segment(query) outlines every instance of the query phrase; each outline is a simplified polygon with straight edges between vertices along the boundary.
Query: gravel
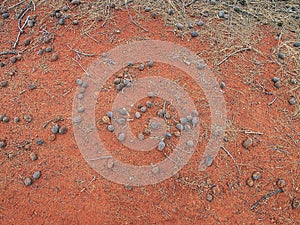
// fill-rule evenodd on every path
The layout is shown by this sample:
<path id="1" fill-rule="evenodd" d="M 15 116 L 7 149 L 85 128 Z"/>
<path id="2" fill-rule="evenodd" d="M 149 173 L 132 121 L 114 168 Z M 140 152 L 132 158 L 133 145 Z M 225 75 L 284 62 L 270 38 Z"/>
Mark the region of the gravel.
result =
<path id="1" fill-rule="evenodd" d="M 59 134 L 63 134 L 67 133 L 67 128 L 65 127 L 60 127 L 58 132 Z"/>
<path id="2" fill-rule="evenodd" d="M 289 100 L 289 104 L 291 105 L 295 105 L 297 102 L 295 98 L 296 97 L 291 97 Z"/>
<path id="3" fill-rule="evenodd" d="M 3 13 L 2 16 L 3 19 L 5 19 L 9 18 L 9 13 Z"/>
<path id="4" fill-rule="evenodd" d="M 38 87 L 34 84 L 30 84 L 29 86 L 28 84 L 28 88 L 29 90 L 33 90 L 37 88 Z"/>
<path id="5" fill-rule="evenodd" d="M 222 9 L 221 12 L 220 10 L 218 14 L 219 18 L 225 18 L 225 13 Z"/>
<path id="6" fill-rule="evenodd" d="M 141 107 L 140 111 L 144 113 L 148 110 L 147 109 L 144 105 L 143 107 Z"/>
<path id="7" fill-rule="evenodd" d="M 83 82 L 81 79 L 77 79 L 76 82 L 76 83 L 78 86 L 82 86 Z"/>
<path id="8" fill-rule="evenodd" d="M 79 24 L 78 20 L 73 20 L 73 25 L 78 25 Z"/>
<path id="9" fill-rule="evenodd" d="M 40 138 L 36 140 L 36 144 L 38 145 L 42 145 L 44 142 L 44 140 Z"/>
<path id="10" fill-rule="evenodd" d="M 108 125 L 107 129 L 109 130 L 107 131 L 113 132 L 115 129 L 113 125 Z"/>
<path id="11" fill-rule="evenodd" d="M 148 62 L 148 67 L 151 67 L 149 68 L 153 67 L 154 62 L 151 60 Z"/>
<path id="12" fill-rule="evenodd" d="M 122 108 L 117 111 L 122 115 L 127 115 L 127 111 L 126 108 Z"/>
<path id="13" fill-rule="evenodd" d="M 116 78 L 113 83 L 116 85 L 120 84 L 121 83 L 121 79 L 120 78 Z"/>
<path id="14" fill-rule="evenodd" d="M 28 46 L 31 42 L 31 40 L 30 39 L 26 39 L 24 42 L 24 46 Z"/>
<path id="15" fill-rule="evenodd" d="M 8 82 L 6 81 L 1 81 L 0 83 L 0 87 L 3 88 L 7 86 Z"/>
<path id="16" fill-rule="evenodd" d="M 295 42 L 293 45 L 293 47 L 300 47 L 300 40 L 299 42 Z"/>
<path id="17" fill-rule="evenodd" d="M 15 124 L 16 123 L 20 122 L 20 118 L 19 117 L 15 117 L 14 120 Z"/>
<path id="18" fill-rule="evenodd" d="M 8 123 L 10 121 L 9 117 L 5 116 L 4 116 L 2 120 L 3 122 Z"/>
<path id="19" fill-rule="evenodd" d="M 249 187 L 253 187 L 254 186 L 254 182 L 252 178 L 248 178 L 246 181 L 246 183 Z"/>
<path id="20" fill-rule="evenodd" d="M 118 117 L 117 122 L 119 125 L 124 125 L 126 123 L 126 119 L 124 118 L 119 118 Z"/>
<path id="21" fill-rule="evenodd" d="M 150 12 L 151 10 L 151 8 L 147 6 L 146 8 L 145 6 L 145 12 Z"/>
<path id="22" fill-rule="evenodd" d="M 176 124 L 176 128 L 180 131 L 183 131 L 184 127 L 181 123 L 177 123 L 179 124 Z"/>
<path id="23" fill-rule="evenodd" d="M 188 119 L 184 117 L 185 118 L 180 118 L 180 123 L 183 124 L 188 123 Z"/>
<path id="24" fill-rule="evenodd" d="M 211 194 L 207 194 L 206 196 L 206 200 L 210 202 L 213 200 L 213 195 Z"/>
<path id="25" fill-rule="evenodd" d="M 198 125 L 199 119 L 198 117 L 193 117 L 192 122 L 192 126 L 195 127 L 196 127 L 197 123 Z"/>
<path id="26" fill-rule="evenodd" d="M 10 62 L 13 63 L 15 63 L 17 61 L 16 56 L 15 58 L 14 56 L 10 58 Z"/>
<path id="27" fill-rule="evenodd" d="M 41 172 L 39 171 L 37 171 L 33 173 L 33 179 L 35 179 L 35 180 L 40 178 L 41 174 Z"/>
<path id="28" fill-rule="evenodd" d="M 164 149 L 166 145 L 164 141 L 160 141 L 158 145 L 158 149 L 159 151 L 163 151 L 163 149 Z"/>
<path id="29" fill-rule="evenodd" d="M 280 81 L 280 78 L 276 77 L 273 77 L 272 80 L 275 84 L 277 82 Z"/>
<path id="30" fill-rule="evenodd" d="M 261 178 L 262 176 L 262 175 L 259 171 L 255 171 L 254 173 L 253 171 L 252 178 L 253 180 L 257 180 Z"/>
<path id="31" fill-rule="evenodd" d="M 204 23 L 201 19 L 200 21 L 198 21 L 197 25 L 200 27 L 204 25 Z"/>
<path id="32" fill-rule="evenodd" d="M 154 94 L 153 92 L 148 92 L 148 97 L 151 98 L 155 95 Z"/>
<path id="33" fill-rule="evenodd" d="M 125 140 L 125 134 L 124 133 L 120 133 L 118 136 L 118 140 L 122 142 Z"/>
<path id="34" fill-rule="evenodd" d="M 114 117 L 113 116 L 113 112 L 111 111 L 110 111 L 106 113 L 106 117 L 107 116 L 110 118 Z"/>
<path id="35" fill-rule="evenodd" d="M 169 132 L 166 132 L 165 136 L 168 138 L 171 138 L 172 136 L 173 135 Z"/>
<path id="36" fill-rule="evenodd" d="M 56 124 L 52 127 L 51 131 L 53 134 L 57 134 L 59 132 L 59 128 L 60 128 L 58 124 Z"/>
<path id="37" fill-rule="evenodd" d="M 157 130 L 159 127 L 159 123 L 154 121 L 150 123 L 150 127 L 155 130 Z"/>
<path id="38" fill-rule="evenodd" d="M 251 145 L 252 147 L 253 142 L 254 141 L 250 138 L 247 138 L 247 139 L 243 141 L 242 146 L 246 149 L 248 149 Z"/>
<path id="39" fill-rule="evenodd" d="M 184 26 L 183 24 L 179 23 L 176 25 L 177 29 L 182 30 Z"/>
<path id="40" fill-rule="evenodd" d="M 32 121 L 32 117 L 29 115 L 24 115 L 24 117 L 23 117 L 26 122 L 30 123 Z"/>
<path id="41" fill-rule="evenodd" d="M 285 58 L 285 54 L 281 53 L 278 53 L 278 58 L 283 59 Z"/>
<path id="42" fill-rule="evenodd" d="M 146 107 L 149 108 L 153 107 L 152 106 L 152 102 L 151 101 L 147 101 L 146 103 Z"/>
<path id="43" fill-rule="evenodd" d="M 199 32 L 198 31 L 194 31 L 192 32 L 191 33 L 191 37 L 198 37 L 199 36 Z"/>
<path id="44" fill-rule="evenodd" d="M 29 186 L 32 185 L 33 182 L 31 178 L 28 177 L 24 179 L 24 182 L 25 186 Z"/>
<path id="45" fill-rule="evenodd" d="M 276 184 L 277 184 L 277 186 L 281 189 L 285 187 L 286 185 L 286 181 L 283 179 L 279 179 Z"/>
<path id="46" fill-rule="evenodd" d="M 143 133 L 139 133 L 138 135 L 138 139 L 142 141 L 143 139 L 144 141 L 144 137 L 145 138 Z"/>
<path id="47" fill-rule="evenodd" d="M 58 21 L 59 26 L 60 25 L 64 25 L 65 21 L 65 19 L 64 18 L 60 18 Z"/>
<path id="48" fill-rule="evenodd" d="M 210 156 L 209 155 L 206 159 L 205 164 L 207 167 L 211 166 L 213 162 L 213 158 Z"/>
<path id="49" fill-rule="evenodd" d="M 279 88 L 277 89 L 281 88 L 282 85 L 280 81 L 278 81 L 274 83 L 274 87 Z"/>
<path id="50" fill-rule="evenodd" d="M 136 112 L 135 115 L 135 116 L 138 120 L 141 116 L 140 112 Z"/>
<path id="51" fill-rule="evenodd" d="M 0 148 L 5 148 L 6 146 L 7 145 L 5 140 L 1 140 L 3 141 L 0 141 Z"/>
<path id="52" fill-rule="evenodd" d="M 145 64 L 140 64 L 138 68 L 140 71 L 143 71 L 145 66 L 143 65 Z"/>
<path id="53" fill-rule="evenodd" d="M 38 158 L 37 154 L 33 152 L 30 154 L 30 159 L 33 161 L 37 160 Z"/>
<path id="54" fill-rule="evenodd" d="M 197 110 L 193 110 L 191 115 L 194 117 L 197 117 L 199 114 Z"/>
<path id="55" fill-rule="evenodd" d="M 48 47 L 44 50 L 47 52 L 48 52 L 48 53 L 53 51 L 53 48 L 52 47 Z"/>

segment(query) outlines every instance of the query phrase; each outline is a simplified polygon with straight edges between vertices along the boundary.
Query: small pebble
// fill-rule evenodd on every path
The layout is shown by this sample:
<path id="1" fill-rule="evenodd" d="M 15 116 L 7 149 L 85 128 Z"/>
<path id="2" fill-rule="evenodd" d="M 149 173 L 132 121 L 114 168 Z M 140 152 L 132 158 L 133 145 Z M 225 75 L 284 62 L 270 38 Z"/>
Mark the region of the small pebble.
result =
<path id="1" fill-rule="evenodd" d="M 193 117 L 192 122 L 192 126 L 195 127 L 196 127 L 197 123 L 198 125 L 199 119 L 198 117 Z"/>
<path id="2" fill-rule="evenodd" d="M 295 105 L 297 102 L 295 98 L 293 97 L 292 96 L 289 100 L 289 104 L 291 105 Z"/>
<path id="3" fill-rule="evenodd" d="M 6 63 L 5 62 L 1 62 L 0 65 L 0 67 L 2 67 L 6 66 Z"/>
<path id="4" fill-rule="evenodd" d="M 79 24 L 78 20 L 73 20 L 73 25 L 78 25 Z"/>
<path id="5" fill-rule="evenodd" d="M 129 191 L 133 190 L 133 186 L 129 185 L 124 185 L 124 188 Z"/>
<path id="6" fill-rule="evenodd" d="M 29 186 L 33 184 L 31 183 L 33 183 L 31 178 L 27 177 L 28 178 L 25 178 L 24 182 L 25 186 Z"/>
<path id="7" fill-rule="evenodd" d="M 209 194 L 206 195 L 206 200 L 210 202 L 213 200 L 213 195 Z"/>
<path id="8" fill-rule="evenodd" d="M 58 59 L 58 54 L 53 54 L 50 59 L 51 62 L 57 61 Z"/>
<path id="9" fill-rule="evenodd" d="M 282 86 L 280 81 L 278 81 L 274 83 L 274 87 L 278 88 L 278 89 L 282 87 L 280 86 Z"/>
<path id="10" fill-rule="evenodd" d="M 151 67 L 149 68 L 153 67 L 154 62 L 152 61 L 154 60 L 150 60 L 148 63 L 148 67 Z"/>
<path id="11" fill-rule="evenodd" d="M 156 12 L 152 13 L 152 18 L 155 19 L 157 18 L 157 14 L 155 13 Z"/>
<path id="12" fill-rule="evenodd" d="M 200 21 L 198 21 L 197 25 L 200 27 L 204 25 L 204 23 L 201 19 Z"/>
<path id="13" fill-rule="evenodd" d="M 293 47 L 300 47 L 300 40 L 299 42 L 295 42 L 293 45 Z"/>
<path id="14" fill-rule="evenodd" d="M 218 14 L 219 18 L 225 18 L 225 13 L 222 9 L 221 12 L 220 10 Z"/>
<path id="15" fill-rule="evenodd" d="M 184 127 L 182 124 L 178 123 L 177 125 L 176 123 L 176 127 L 179 131 L 183 131 Z"/>
<path id="16" fill-rule="evenodd" d="M 54 141 L 56 138 L 55 134 L 51 134 L 48 138 L 49 141 Z"/>
<path id="17" fill-rule="evenodd" d="M 180 123 L 183 124 L 188 123 L 188 119 L 184 117 L 182 118 L 180 118 Z"/>
<path id="18" fill-rule="evenodd" d="M 141 116 L 140 112 L 136 112 L 135 115 L 135 116 L 138 120 Z"/>
<path id="19" fill-rule="evenodd" d="M 117 111 L 122 115 L 127 115 L 127 111 L 126 108 L 121 108 Z"/>
<path id="20" fill-rule="evenodd" d="M 107 129 L 109 130 L 107 131 L 113 132 L 115 128 L 114 127 L 113 125 L 108 125 Z"/>
<path id="21" fill-rule="evenodd" d="M 118 140 L 122 142 L 125 140 L 125 134 L 124 133 L 120 133 L 118 137 Z"/>
<path id="22" fill-rule="evenodd" d="M 284 59 L 285 58 L 285 54 L 281 53 L 278 53 L 278 57 L 281 59 Z"/>
<path id="23" fill-rule="evenodd" d="M 197 117 L 199 114 L 197 110 L 193 110 L 191 115 L 194 117 Z"/>
<path id="24" fill-rule="evenodd" d="M 60 128 L 58 124 L 57 124 L 53 126 L 51 130 L 51 131 L 53 134 L 57 134 L 59 130 L 59 128 Z"/>
<path id="25" fill-rule="evenodd" d="M 216 0 L 210 0 L 210 4 L 215 5 L 216 4 Z"/>
<path id="26" fill-rule="evenodd" d="M 30 123 L 32 121 L 32 117 L 29 115 L 24 115 L 24 117 L 23 117 L 26 122 Z"/>
<path id="27" fill-rule="evenodd" d="M 37 88 L 38 87 L 34 84 L 30 84 L 29 86 L 28 84 L 28 88 L 29 90 L 33 90 Z"/>
<path id="28" fill-rule="evenodd" d="M 65 127 L 60 127 L 58 133 L 61 134 L 65 134 L 67 132 L 67 128 Z"/>
<path id="29" fill-rule="evenodd" d="M 144 64 L 140 64 L 138 68 L 141 72 L 142 71 L 144 70 Z"/>
<path id="30" fill-rule="evenodd" d="M 14 56 L 10 58 L 10 62 L 13 63 L 15 63 L 17 61 L 16 56 L 15 58 Z"/>
<path id="31" fill-rule="evenodd" d="M 79 5 L 80 4 L 80 0 L 72 0 L 71 3 L 71 4 L 75 5 Z"/>
<path id="32" fill-rule="evenodd" d="M 192 140 L 188 140 L 186 144 L 187 144 L 188 147 L 193 147 L 194 146 L 194 142 Z"/>
<path id="33" fill-rule="evenodd" d="M 106 114 L 106 116 L 108 116 L 110 118 L 114 117 L 113 116 L 113 112 L 112 111 L 108 111 Z"/>
<path id="34" fill-rule="evenodd" d="M 6 81 L 1 81 L 0 83 L 0 87 L 3 88 L 7 86 L 8 82 Z"/>
<path id="35" fill-rule="evenodd" d="M 207 167 L 211 166 L 213 162 L 213 158 L 210 156 L 209 155 L 206 159 L 205 164 Z"/>
<path id="36" fill-rule="evenodd" d="M 38 52 L 38 55 L 43 55 L 44 54 L 44 50 L 42 49 L 41 48 Z"/>
<path id="37" fill-rule="evenodd" d="M 223 82 L 220 83 L 220 88 L 223 89 L 227 88 L 226 87 L 226 84 Z"/>
<path id="38" fill-rule="evenodd" d="M 144 137 L 145 138 L 143 133 L 139 133 L 138 135 L 138 139 L 142 141 L 143 139 L 144 141 Z"/>
<path id="39" fill-rule="evenodd" d="M 291 84 L 297 84 L 298 82 L 296 78 L 292 78 L 290 81 Z"/>
<path id="40" fill-rule="evenodd" d="M 121 83 L 121 79 L 120 78 L 116 78 L 113 83 L 116 85 L 120 84 Z"/>
<path id="41" fill-rule="evenodd" d="M 114 160 L 113 159 L 109 159 L 107 162 L 107 165 L 108 169 L 112 169 L 114 166 Z"/>
<path id="42" fill-rule="evenodd" d="M 144 113 L 147 111 L 147 108 L 144 106 L 140 108 L 140 111 Z"/>
<path id="43" fill-rule="evenodd" d="M 199 36 L 199 32 L 197 31 L 193 31 L 191 34 L 192 37 L 198 37 Z"/>
<path id="44" fill-rule="evenodd" d="M 148 92 L 148 97 L 151 98 L 155 95 L 154 94 L 153 92 Z"/>
<path id="45" fill-rule="evenodd" d="M 292 209 L 296 209 L 300 207 L 300 201 L 298 199 L 294 198 L 291 203 Z"/>
<path id="46" fill-rule="evenodd" d="M 9 17 L 9 13 L 3 13 L 2 16 L 3 19 L 7 19 Z"/>
<path id="47" fill-rule="evenodd" d="M 155 130 L 157 130 L 159 127 L 159 123 L 154 121 L 150 122 L 150 127 Z"/>
<path id="48" fill-rule="evenodd" d="M 151 170 L 152 173 L 154 174 L 158 174 L 159 172 L 160 171 L 158 166 L 154 166 Z"/>
<path id="49" fill-rule="evenodd" d="M 280 81 L 280 78 L 276 77 L 273 77 L 272 80 L 275 84 L 277 82 Z"/>
<path id="50" fill-rule="evenodd" d="M 38 158 L 37 154 L 33 152 L 30 154 L 30 159 L 33 161 L 37 160 Z"/>
<path id="51" fill-rule="evenodd" d="M 64 25 L 65 21 L 65 19 L 64 18 L 60 18 L 58 21 L 59 26 L 60 25 Z"/>
<path id="52" fill-rule="evenodd" d="M 59 12 L 56 12 L 55 14 L 56 18 L 59 18 L 63 15 Z"/>
<path id="53" fill-rule="evenodd" d="M 38 145 L 42 145 L 44 142 L 44 140 L 39 138 L 39 139 L 36 140 L 36 144 Z"/>
<path id="54" fill-rule="evenodd" d="M 188 28 L 191 29 L 193 28 L 193 23 L 192 22 L 188 24 Z"/>
<path id="55" fill-rule="evenodd" d="M 48 52 L 48 53 L 53 51 L 53 48 L 52 47 L 48 47 L 44 50 L 47 52 Z"/>
<path id="56" fill-rule="evenodd" d="M 118 84 L 116 87 L 117 90 L 120 91 L 126 86 L 122 83 L 123 84 Z"/>
<path id="57" fill-rule="evenodd" d="M 153 107 L 152 106 L 152 102 L 148 101 L 146 103 L 146 107 L 149 108 Z"/>
<path id="58" fill-rule="evenodd" d="M 171 138 L 172 136 L 173 135 L 169 132 L 166 132 L 165 136 L 168 138 Z"/>
<path id="59" fill-rule="evenodd" d="M 151 8 L 147 6 L 146 8 L 145 6 L 145 12 L 150 12 L 151 10 Z"/>
<path id="60" fill-rule="evenodd" d="M 251 145 L 252 147 L 253 142 L 254 141 L 250 138 L 247 138 L 247 139 L 243 141 L 242 146 L 246 149 L 248 149 Z"/>
<path id="61" fill-rule="evenodd" d="M 262 176 L 260 172 L 259 171 L 255 171 L 254 173 L 253 171 L 252 178 L 253 180 L 257 180 L 261 178 Z"/>
<path id="62" fill-rule="evenodd" d="M 117 122 L 119 125 L 124 125 L 126 123 L 126 119 L 124 118 L 119 118 L 118 117 Z"/>
<path id="63" fill-rule="evenodd" d="M 4 120 L 2 119 L 6 116 L 3 115 L 0 115 L 0 122 Z"/>
<path id="64" fill-rule="evenodd" d="M 82 85 L 82 87 L 86 89 L 88 87 L 88 83 L 84 82 Z"/>
<path id="65" fill-rule="evenodd" d="M 163 151 L 163 149 L 164 149 L 166 145 L 164 141 L 160 141 L 158 145 L 158 149 L 159 151 Z"/>
<path id="66" fill-rule="evenodd" d="M 30 39 L 26 39 L 24 42 L 24 46 L 28 46 L 30 44 L 31 40 Z"/>
<path id="67" fill-rule="evenodd" d="M 17 123 L 21 120 L 20 119 L 19 117 L 15 117 L 14 120 L 15 123 Z"/>
<path id="68" fill-rule="evenodd" d="M 81 79 L 77 79 L 76 82 L 76 83 L 78 86 L 82 86 L 83 82 Z"/>
<path id="69" fill-rule="evenodd" d="M 5 148 L 6 146 L 7 145 L 5 140 L 1 140 L 3 141 L 0 141 L 0 148 Z"/>
<path id="70" fill-rule="evenodd" d="M 285 187 L 286 185 L 286 181 L 283 179 L 279 179 L 276 184 L 277 184 L 277 186 L 281 189 Z"/>
<path id="71" fill-rule="evenodd" d="M 78 112 L 81 113 L 82 113 L 86 110 L 85 109 L 84 107 L 80 107 L 79 109 L 78 107 Z"/>
<path id="72" fill-rule="evenodd" d="M 33 173 L 33 179 L 35 179 L 35 180 L 40 178 L 41 174 L 41 172 L 39 171 L 37 171 Z"/>
<path id="73" fill-rule="evenodd" d="M 178 23 L 177 25 L 177 29 L 182 30 L 184 26 L 182 25 L 184 24 Z"/>
<path id="74" fill-rule="evenodd" d="M 246 183 L 249 187 L 253 187 L 254 186 L 254 182 L 252 178 L 247 178 Z"/>
<path id="75" fill-rule="evenodd" d="M 30 29 L 31 28 L 35 25 L 35 20 L 28 20 L 27 25 Z"/>
<path id="76" fill-rule="evenodd" d="M 174 13 L 173 9 L 168 9 L 168 13 L 169 15 L 173 15 Z"/>
<path id="77" fill-rule="evenodd" d="M 5 116 L 4 116 L 2 120 L 3 122 L 8 123 L 10 121 L 9 117 Z"/>

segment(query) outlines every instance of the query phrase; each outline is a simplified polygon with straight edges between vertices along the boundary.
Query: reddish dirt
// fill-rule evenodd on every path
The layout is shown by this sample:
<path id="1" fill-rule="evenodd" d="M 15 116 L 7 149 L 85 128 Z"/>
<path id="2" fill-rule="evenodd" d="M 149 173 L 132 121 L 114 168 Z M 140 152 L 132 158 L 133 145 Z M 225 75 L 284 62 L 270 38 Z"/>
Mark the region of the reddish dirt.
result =
<path id="1" fill-rule="evenodd" d="M 1 113 L 11 118 L 9 123 L 0 122 L 0 140 L 7 140 L 7 146 L 0 150 L 0 224 L 203 224 L 296 224 L 300 222 L 299 209 L 292 209 L 291 202 L 300 198 L 299 175 L 299 156 L 300 120 L 295 115 L 300 105 L 291 106 L 288 101 L 293 87 L 287 78 L 281 78 L 282 85 L 280 89 L 275 88 L 271 79 L 275 76 L 282 77 L 280 64 L 270 59 L 278 43 L 274 38 L 277 31 L 268 26 L 257 27 L 252 47 L 261 52 L 249 51 L 239 53 L 231 57 L 218 67 L 214 65 L 214 58 L 222 58 L 210 52 L 210 44 L 216 44 L 207 36 L 201 35 L 195 39 L 187 35 L 183 40 L 173 34 L 172 29 L 165 26 L 161 18 L 153 19 L 146 14 L 142 25 L 150 31 L 145 32 L 131 22 L 125 10 L 120 10 L 115 18 L 104 27 L 97 23 L 88 36 L 81 34 L 81 24 L 74 26 L 68 19 L 65 26 L 55 27 L 56 19 L 49 17 L 43 23 L 43 27 L 26 28 L 20 39 L 20 49 L 27 49 L 20 60 L 13 64 L 9 62 L 10 56 L 1 56 L 1 61 L 6 62 L 6 66 L 0 68 L 2 80 L 8 80 L 8 86 L 0 89 L 1 97 Z M 72 104 L 76 88 L 76 81 L 84 72 L 72 59 L 77 57 L 75 52 L 69 49 L 67 45 L 84 52 L 102 54 L 114 47 L 131 41 L 140 39 L 167 40 L 189 48 L 200 55 L 213 70 L 219 82 L 225 82 L 224 96 L 227 103 L 228 123 L 224 145 L 236 161 L 241 171 L 240 176 L 233 161 L 222 149 L 211 166 L 204 172 L 198 172 L 198 164 L 207 142 L 207 136 L 203 135 L 203 141 L 198 143 L 197 150 L 190 161 L 177 175 L 158 184 L 144 187 L 134 187 L 130 191 L 122 185 L 116 184 L 104 179 L 87 164 L 77 147 L 72 131 Z M 142 72 L 132 68 L 132 73 L 141 76 L 150 76 L 156 74 L 175 80 L 180 78 L 180 85 L 186 85 L 187 92 L 192 96 L 201 115 L 201 133 L 208 132 L 210 122 L 205 97 L 200 89 L 186 75 L 167 65 L 154 63 L 154 68 L 147 68 Z M 118 159 L 137 164 L 145 164 L 164 158 L 159 152 L 141 153 L 133 153 L 121 148 L 121 144 L 116 144 L 116 138 L 99 122 L 99 136 L 105 140 L 108 148 L 121 150 L 113 152 Z M 16 19 L 1 20 L 1 51 L 12 45 L 18 32 Z M 105 114 L 117 93 L 110 79 L 107 84 L 108 92 L 103 92 L 98 98 L 98 106 L 96 115 L 99 120 Z M 263 201 L 254 209 L 250 210 L 251 206 L 266 194 L 279 189 L 276 183 L 278 179 L 285 179 L 284 193 L 279 193 Z M 56 35 L 50 43 L 42 44 L 38 42 L 43 28 Z M 69 129 L 66 134 L 58 135 L 53 139 L 50 128 L 56 123 Z M 41 171 L 41 177 L 30 186 L 24 186 L 24 177 L 31 177 L 34 171 Z M 259 171 L 263 176 L 254 182 L 254 187 L 247 186 L 246 181 L 255 171 Z M 85 68 L 94 61 L 94 57 L 81 56 L 80 64 Z M 247 150 L 243 148 L 242 143 L 248 137 L 252 137 L 254 144 Z M 53 46 L 53 53 L 37 54 L 39 49 Z M 22 44 L 26 38 L 31 38 L 34 42 L 25 48 Z M 45 122 L 58 117 L 63 119 L 58 122 L 51 122 L 43 129 Z M 39 156 L 35 162 L 29 158 L 33 151 Z M 32 116 L 32 120 L 29 124 L 23 118 L 24 114 Z M 45 143 L 39 146 L 35 143 L 38 138 L 44 139 Z M 50 57 L 54 54 L 58 54 L 58 60 L 51 62 Z M 33 90 L 28 89 L 28 84 L 36 84 L 37 88 Z M 255 131 L 263 134 L 245 134 L 245 131 Z M 206 199 L 208 194 L 212 194 L 214 199 L 210 202 Z M 13 121 L 15 116 L 22 118 L 18 124 Z M 41 15 L 46 13 L 47 9 L 38 9 Z M 115 33 L 116 29 L 120 29 L 121 33 Z M 267 96 L 266 91 L 274 93 Z M 162 104 L 161 100 L 156 103 Z"/>

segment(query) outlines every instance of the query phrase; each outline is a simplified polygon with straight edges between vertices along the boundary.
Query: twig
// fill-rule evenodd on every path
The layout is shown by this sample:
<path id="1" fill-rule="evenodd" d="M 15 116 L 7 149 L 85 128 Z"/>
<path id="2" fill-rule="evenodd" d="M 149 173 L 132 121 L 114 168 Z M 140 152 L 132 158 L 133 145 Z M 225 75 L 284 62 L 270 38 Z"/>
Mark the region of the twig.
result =
<path id="1" fill-rule="evenodd" d="M 10 10 L 24 3 L 26 0 L 24 0 L 20 2 L 7 8 L 7 10 Z"/>
<path id="2" fill-rule="evenodd" d="M 3 51 L 5 52 L 0 52 L 0 56 L 3 55 L 16 54 L 18 54 L 18 52 L 13 51 L 15 52 Z"/>
<path id="3" fill-rule="evenodd" d="M 250 134 L 259 135 L 263 135 L 263 133 L 261 132 L 247 131 L 242 131 L 246 134 Z"/>
<path id="4" fill-rule="evenodd" d="M 285 192 L 281 189 L 278 189 L 278 190 L 271 192 L 264 196 L 260 199 L 254 204 L 251 206 L 250 210 L 252 210 L 258 206 L 261 202 L 269 198 L 274 195 L 279 194 L 277 193 L 281 193 Z"/>
<path id="5" fill-rule="evenodd" d="M 132 23 L 137 26 L 141 29 L 147 32 L 149 31 L 143 27 L 138 23 L 135 21 L 134 20 L 132 16 L 129 12 L 128 5 L 127 4 L 127 0 L 125 0 L 125 6 L 129 17 Z"/>
<path id="6" fill-rule="evenodd" d="M 56 117 L 58 118 L 54 118 L 49 120 L 44 123 L 43 128 L 45 129 L 48 125 L 50 122 L 56 122 L 61 121 L 64 119 L 60 117 Z"/>
<path id="7" fill-rule="evenodd" d="M 221 65 L 223 63 L 229 58 L 238 53 L 245 51 L 251 50 L 251 47 L 247 47 L 245 48 L 244 48 L 237 50 L 234 52 L 226 56 L 224 59 L 217 63 L 217 66 Z"/>
<path id="8" fill-rule="evenodd" d="M 86 75 L 90 77 L 90 75 L 83 67 L 76 59 L 72 58 L 72 60 L 76 62 L 86 74 Z"/>
<path id="9" fill-rule="evenodd" d="M 79 192 L 82 192 L 86 190 L 87 190 L 87 189 L 92 182 L 96 180 L 96 176 L 94 176 L 90 182 Z"/>
<path id="10" fill-rule="evenodd" d="M 222 146 L 221 148 L 225 151 L 228 156 L 232 159 L 236 167 L 239 174 L 240 175 L 242 175 L 241 171 L 236 161 L 229 151 L 224 147 Z"/>
<path id="11" fill-rule="evenodd" d="M 104 21 L 101 26 L 102 27 L 104 27 L 107 22 L 110 15 L 110 5 L 109 7 L 110 2 L 109 0 L 109 4 L 106 5 L 107 13 L 106 17 Z"/>
<path id="12" fill-rule="evenodd" d="M 89 161 L 95 161 L 105 159 L 110 159 L 114 157 L 111 156 L 104 156 L 102 157 L 90 159 L 87 160 Z"/>
<path id="13" fill-rule="evenodd" d="M 270 106 L 277 100 L 277 97 L 275 97 L 272 101 L 267 104 Z"/>
<path id="14" fill-rule="evenodd" d="M 27 23 L 29 18 L 29 16 L 28 16 L 23 25 L 20 29 L 18 34 L 17 37 L 17 38 L 13 46 L 13 48 L 16 48 L 17 44 L 18 44 L 19 40 L 20 37 L 23 32 L 23 30 Z"/>
<path id="15" fill-rule="evenodd" d="M 19 30 L 22 30 L 20 26 L 21 26 L 21 21 L 28 11 L 29 11 L 32 4 L 32 1 L 30 1 L 28 5 L 27 5 L 25 9 L 22 10 L 22 11 L 17 18 L 18 20 L 18 26 Z"/>
<path id="16" fill-rule="evenodd" d="M 85 56 L 90 57 L 96 56 L 96 54 L 90 54 L 82 52 L 78 50 L 71 48 L 68 44 L 67 47 L 71 50 L 72 50 L 78 54 Z"/>

